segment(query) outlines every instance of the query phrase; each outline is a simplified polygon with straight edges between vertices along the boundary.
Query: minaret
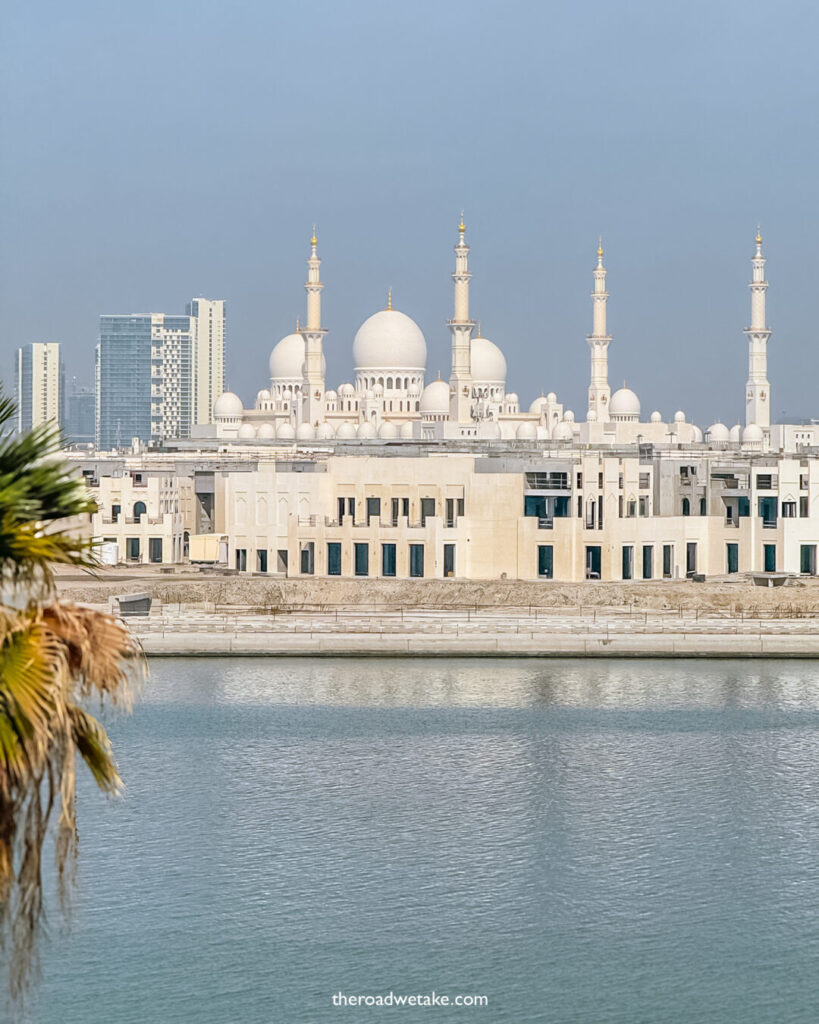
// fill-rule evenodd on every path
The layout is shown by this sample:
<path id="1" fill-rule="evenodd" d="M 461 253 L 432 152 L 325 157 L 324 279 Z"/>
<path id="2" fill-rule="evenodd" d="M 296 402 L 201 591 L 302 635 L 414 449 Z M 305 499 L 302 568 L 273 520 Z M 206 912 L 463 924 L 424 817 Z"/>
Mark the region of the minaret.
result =
<path id="1" fill-rule="evenodd" d="M 471 422 L 471 393 L 472 385 L 471 362 L 471 339 L 475 322 L 469 319 L 469 282 L 471 275 L 468 270 L 468 259 L 469 247 L 465 242 L 465 226 L 462 214 L 459 225 L 459 240 L 454 249 L 456 259 L 455 270 L 452 276 L 454 283 L 454 318 L 448 322 L 451 333 L 452 355 L 450 385 L 450 419 L 459 423 Z"/>
<path id="2" fill-rule="evenodd" d="M 765 259 L 762 254 L 762 238 L 759 229 L 756 236 L 756 251 L 752 259 L 751 302 L 751 325 L 743 331 L 749 339 L 749 372 L 746 390 L 746 425 L 754 423 L 767 431 L 770 426 L 770 387 L 767 377 L 767 344 L 771 331 L 766 324 L 766 291 L 769 283 L 765 280 Z"/>
<path id="3" fill-rule="evenodd" d="M 594 282 L 594 289 L 591 295 L 593 302 L 593 332 L 587 338 L 591 353 L 591 365 L 590 384 L 588 392 L 588 410 L 596 412 L 597 422 L 609 422 L 609 403 L 611 391 L 608 382 L 608 348 L 611 338 L 607 333 L 607 311 L 606 270 L 603 263 L 603 254 L 602 239 L 600 239 L 597 252 L 597 265 L 593 272 Z"/>
<path id="4" fill-rule="evenodd" d="M 308 279 L 305 285 L 307 296 L 307 324 L 301 332 L 305 340 L 305 363 L 303 389 L 303 421 L 313 426 L 323 421 L 325 412 L 325 384 L 323 366 L 323 338 L 327 332 L 321 325 L 321 293 L 323 285 L 320 279 L 320 260 L 317 255 L 317 238 L 314 226 L 311 242 L 311 254 L 308 260 Z"/>

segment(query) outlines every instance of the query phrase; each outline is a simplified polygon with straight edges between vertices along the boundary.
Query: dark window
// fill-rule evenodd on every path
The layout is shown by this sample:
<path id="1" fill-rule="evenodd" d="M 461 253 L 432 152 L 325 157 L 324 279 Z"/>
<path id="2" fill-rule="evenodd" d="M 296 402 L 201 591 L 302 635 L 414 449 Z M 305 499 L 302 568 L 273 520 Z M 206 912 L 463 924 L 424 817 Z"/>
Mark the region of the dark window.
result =
<path id="1" fill-rule="evenodd" d="M 300 569 L 301 573 L 311 575 L 315 573 L 314 554 L 314 541 L 303 543 L 300 553 Z"/>
<path id="2" fill-rule="evenodd" d="M 673 574 L 673 545 L 669 544 L 665 544 L 663 547 L 663 578 L 671 578 Z"/>
<path id="3" fill-rule="evenodd" d="M 577 485 L 577 489 L 581 489 L 583 485 L 582 480 L 582 474 L 583 473 L 579 472 L 576 475 Z"/>
<path id="4" fill-rule="evenodd" d="M 135 503 L 134 508 L 133 515 L 135 519 L 139 520 L 139 518 L 147 513 L 147 511 L 145 503 L 141 501 Z"/>
<path id="5" fill-rule="evenodd" d="M 763 526 L 775 526 L 777 521 L 778 511 L 778 500 L 774 497 L 760 497 L 758 500 L 758 514 L 763 520 Z"/>
<path id="6" fill-rule="evenodd" d="M 368 526 L 372 517 L 380 517 L 381 511 L 381 502 L 380 498 L 366 498 L 367 522 Z"/>
<path id="7" fill-rule="evenodd" d="M 738 517 L 750 517 L 750 498 L 747 496 L 739 496 L 737 500 Z"/>
<path id="8" fill-rule="evenodd" d="M 800 572 L 804 574 L 816 575 L 816 544 L 802 544 L 800 552 Z"/>
<path id="9" fill-rule="evenodd" d="M 631 580 L 633 576 L 634 549 L 632 545 L 625 545 L 622 549 L 622 576 L 623 580 Z"/>
<path id="10" fill-rule="evenodd" d="M 761 474 L 757 476 L 757 488 L 761 490 L 768 490 L 772 489 L 772 474 Z"/>
<path id="11" fill-rule="evenodd" d="M 739 572 L 739 560 L 738 555 L 739 547 L 737 543 L 728 543 L 726 546 L 726 555 L 727 573 L 731 574 Z"/>
<path id="12" fill-rule="evenodd" d="M 449 543 L 444 545 L 444 577 L 454 577 L 455 573 L 455 544 Z"/>
<path id="13" fill-rule="evenodd" d="M 115 521 L 120 515 L 121 513 L 121 507 L 118 503 L 112 506 L 112 517 Z"/>
<path id="14" fill-rule="evenodd" d="M 382 576 L 387 577 L 396 577 L 396 545 L 393 543 L 387 543 L 382 545 Z"/>
<path id="15" fill-rule="evenodd" d="M 136 537 L 130 537 L 126 539 L 126 558 L 129 560 L 139 560 L 140 556 L 140 539 Z"/>
<path id="16" fill-rule="evenodd" d="M 653 545 L 643 545 L 642 552 L 642 575 L 643 579 L 653 579 Z"/>
<path id="17" fill-rule="evenodd" d="M 421 526 L 425 526 L 427 518 L 435 517 L 435 499 L 426 497 L 427 498 L 421 498 Z"/>
<path id="18" fill-rule="evenodd" d="M 601 578 L 601 547 L 597 545 L 586 546 L 586 578 L 598 580 Z"/>
<path id="19" fill-rule="evenodd" d="M 808 517 L 809 511 L 808 496 L 800 496 L 799 503 L 799 513 L 800 517 Z"/>
<path id="20" fill-rule="evenodd" d="M 239 571 L 246 571 L 247 567 L 247 549 L 235 549 L 235 568 Z"/>
<path id="21" fill-rule="evenodd" d="M 699 505 L 699 512 L 700 516 L 705 516 L 707 513 L 707 501 L 705 497 L 701 497 Z"/>
<path id="22" fill-rule="evenodd" d="M 546 498 L 542 496 L 526 495 L 524 499 L 524 516 L 529 517 L 547 518 L 547 503 Z"/>
<path id="23" fill-rule="evenodd" d="M 776 544 L 763 544 L 764 556 L 764 572 L 776 572 Z"/>
<path id="24" fill-rule="evenodd" d="M 782 514 L 783 518 L 795 518 L 797 513 L 796 501 L 782 501 Z"/>
<path id="25" fill-rule="evenodd" d="M 410 577 L 424 577 L 424 544 L 409 544 L 410 564 Z"/>
<path id="26" fill-rule="evenodd" d="M 697 542 L 688 542 L 686 546 L 686 571 L 687 575 L 691 575 L 697 572 Z"/>
<path id="27" fill-rule="evenodd" d="M 367 576 L 369 573 L 369 545 L 366 543 L 354 543 L 354 568 L 356 576 Z"/>
<path id="28" fill-rule="evenodd" d="M 163 559 L 163 543 L 162 538 L 157 538 L 153 537 L 149 539 L 149 561 L 153 563 L 161 563 Z"/>
<path id="29" fill-rule="evenodd" d="M 599 471 L 598 478 L 598 488 L 601 489 L 603 488 L 603 473 Z"/>
<path id="30" fill-rule="evenodd" d="M 286 573 L 288 566 L 288 549 L 277 549 L 277 571 L 281 573 Z"/>
<path id="31" fill-rule="evenodd" d="M 341 575 L 341 561 L 342 555 L 340 542 L 329 542 L 327 546 L 327 575 Z"/>
<path id="32" fill-rule="evenodd" d="M 690 516 L 690 502 L 688 498 L 682 498 L 682 516 Z"/>
<path id="33" fill-rule="evenodd" d="M 553 545 L 538 545 L 538 576 L 548 578 L 553 578 Z"/>
<path id="34" fill-rule="evenodd" d="M 263 573 L 267 573 L 268 569 L 268 554 L 266 549 L 259 549 L 257 552 L 257 571 Z"/>

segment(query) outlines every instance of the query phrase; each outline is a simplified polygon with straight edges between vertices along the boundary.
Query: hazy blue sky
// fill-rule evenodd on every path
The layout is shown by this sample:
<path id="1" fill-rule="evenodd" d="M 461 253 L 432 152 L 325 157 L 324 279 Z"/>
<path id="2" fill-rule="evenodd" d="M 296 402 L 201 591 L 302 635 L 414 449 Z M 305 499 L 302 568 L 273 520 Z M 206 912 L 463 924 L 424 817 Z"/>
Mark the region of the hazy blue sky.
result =
<path id="1" fill-rule="evenodd" d="M 609 276 L 610 380 L 636 388 L 646 413 L 657 407 L 668 417 L 679 406 L 700 423 L 740 417 L 746 380 L 749 264 L 757 221 L 761 222 L 768 259 L 772 411 L 817 416 L 816 278 L 819 246 L 817 5 L 756 0 L 661 2 L 322 2 L 131 0 L 29 0 L 5 7 L 0 72 L 2 95 L 2 365 L 9 378 L 15 346 L 40 339 L 63 342 L 69 372 L 91 379 L 99 313 L 180 311 L 193 294 L 226 298 L 229 310 L 228 383 L 248 403 L 267 382 L 268 350 L 302 315 L 310 226 L 317 221 L 323 267 L 328 387 L 351 378 L 351 338 L 393 285 L 395 306 L 419 321 L 429 344 L 428 378 L 448 374 L 452 263 L 458 212 L 464 207 L 470 244 L 473 314 L 508 356 L 509 384 L 525 403 L 548 389 L 582 415 L 588 379 L 591 277 L 598 234 L 603 233 Z"/>

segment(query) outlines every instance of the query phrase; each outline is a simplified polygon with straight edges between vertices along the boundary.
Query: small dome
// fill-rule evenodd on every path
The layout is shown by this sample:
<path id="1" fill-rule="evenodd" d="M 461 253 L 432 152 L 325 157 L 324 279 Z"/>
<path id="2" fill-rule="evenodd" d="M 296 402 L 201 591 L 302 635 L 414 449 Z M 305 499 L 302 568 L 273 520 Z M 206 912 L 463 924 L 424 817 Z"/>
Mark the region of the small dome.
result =
<path id="1" fill-rule="evenodd" d="M 353 343 L 353 360 L 357 371 L 400 369 L 398 370 L 415 369 L 423 371 L 426 364 L 427 349 L 425 339 L 418 325 L 404 313 L 391 309 L 378 312 L 366 320 L 358 330 Z"/>
<path id="2" fill-rule="evenodd" d="M 374 438 L 376 435 L 376 427 L 370 422 L 363 422 L 358 427 L 356 434 L 357 438 L 366 439 Z"/>
<path id="3" fill-rule="evenodd" d="M 310 440 L 315 439 L 315 430 L 309 422 L 302 422 L 296 430 L 296 440 Z"/>
<path id="4" fill-rule="evenodd" d="M 305 343 L 303 335 L 298 333 L 293 333 L 284 337 L 273 347 L 269 359 L 269 372 L 272 381 L 301 381 L 303 377 L 303 369 L 305 361 Z M 322 355 L 322 372 L 326 372 L 326 362 Z"/>
<path id="5" fill-rule="evenodd" d="M 251 423 L 244 423 L 239 427 L 238 434 L 239 439 L 254 439 L 256 436 L 256 429 Z"/>
<path id="6" fill-rule="evenodd" d="M 546 397 L 549 403 L 554 404 L 557 402 L 557 395 L 553 392 L 549 392 Z"/>
<path id="7" fill-rule="evenodd" d="M 565 411 L 563 418 L 565 422 L 570 423 L 575 423 L 575 413 L 570 409 Z"/>
<path id="8" fill-rule="evenodd" d="M 505 358 L 501 349 L 491 341 L 485 338 L 478 337 L 471 340 L 471 373 L 473 381 L 479 385 L 486 384 L 504 385 L 507 373 L 507 366 Z"/>
<path id="9" fill-rule="evenodd" d="M 516 438 L 520 440 L 533 440 L 537 438 L 537 426 L 534 422 L 524 421 L 518 427 L 516 433 Z"/>
<path id="10" fill-rule="evenodd" d="M 338 396 L 337 392 L 332 389 L 325 392 L 325 401 L 333 401 L 337 400 Z"/>
<path id="11" fill-rule="evenodd" d="M 741 441 L 741 437 L 742 431 L 741 425 L 737 423 L 730 429 L 729 436 L 730 441 L 737 443 Z"/>
<path id="12" fill-rule="evenodd" d="M 447 382 L 439 380 L 431 383 L 424 389 L 420 401 L 420 411 L 422 415 L 449 415 L 450 407 L 450 387 Z"/>
<path id="13" fill-rule="evenodd" d="M 548 427 L 544 425 L 538 424 L 536 428 L 537 440 L 548 440 L 549 436 L 549 431 Z"/>
<path id="14" fill-rule="evenodd" d="M 422 392 L 423 385 L 416 381 L 412 381 L 409 386 L 408 391 L 408 395 L 412 398 L 419 398 Z"/>
<path id="15" fill-rule="evenodd" d="M 730 433 L 728 428 L 722 423 L 717 421 L 708 428 L 706 434 L 710 442 L 726 442 L 730 440 Z"/>
<path id="16" fill-rule="evenodd" d="M 403 439 L 412 439 L 414 436 L 413 423 L 408 421 L 403 424 L 400 429 L 400 437 Z"/>
<path id="17" fill-rule="evenodd" d="M 650 423 L 662 423 L 662 418 L 661 413 L 656 410 L 651 413 L 650 418 Z"/>
<path id="18" fill-rule="evenodd" d="M 296 435 L 294 427 L 288 422 L 284 422 L 278 426 L 276 433 L 277 440 L 294 440 Z"/>
<path id="19" fill-rule="evenodd" d="M 334 431 L 332 425 L 325 421 L 319 424 L 315 429 L 315 436 L 317 439 L 324 440 L 332 438 L 334 435 Z"/>
<path id="20" fill-rule="evenodd" d="M 532 402 L 529 407 L 529 413 L 534 414 L 539 416 L 545 409 L 549 403 L 549 399 L 545 396 L 541 395 Z"/>
<path id="21" fill-rule="evenodd" d="M 595 409 L 589 409 L 587 413 L 587 422 L 596 422 L 598 417 L 597 418 L 597 413 Z"/>
<path id="22" fill-rule="evenodd" d="M 489 440 L 500 439 L 502 435 L 500 425 L 494 422 L 488 422 L 485 426 L 485 435 Z"/>
<path id="23" fill-rule="evenodd" d="M 552 431 L 552 440 L 571 440 L 573 437 L 573 429 L 571 423 L 565 421 L 557 424 Z"/>
<path id="24" fill-rule="evenodd" d="M 276 432 L 274 424 L 270 422 L 262 422 L 257 429 L 257 437 L 261 439 L 270 439 L 275 438 Z"/>
<path id="25" fill-rule="evenodd" d="M 678 410 L 674 415 L 674 423 L 686 423 L 686 418 L 684 413 L 682 410 Z"/>
<path id="26" fill-rule="evenodd" d="M 243 413 L 243 406 L 241 401 L 237 395 L 227 390 L 221 395 L 217 399 L 214 405 L 214 418 L 227 418 L 240 417 Z"/>
<path id="27" fill-rule="evenodd" d="M 341 439 L 348 439 L 356 437 L 356 428 L 350 421 L 343 421 L 338 427 L 336 431 L 336 438 Z"/>
<path id="28" fill-rule="evenodd" d="M 506 404 L 519 405 L 519 396 L 515 393 L 506 393 L 504 400 Z"/>
<path id="29" fill-rule="evenodd" d="M 345 398 L 350 398 L 355 397 L 356 393 L 355 389 L 352 384 L 348 383 L 343 383 L 339 389 L 339 396 Z"/>
<path id="30" fill-rule="evenodd" d="M 384 421 L 381 425 L 378 431 L 378 437 L 384 439 L 394 439 L 398 437 L 398 428 L 392 423 L 388 421 Z"/>
<path id="31" fill-rule="evenodd" d="M 383 397 L 384 393 L 384 387 L 380 383 L 376 383 L 372 390 L 375 397 L 378 398 Z"/>
<path id="32" fill-rule="evenodd" d="M 764 435 L 762 428 L 755 424 L 749 424 L 742 432 L 741 439 L 743 444 L 754 443 L 758 443 L 762 442 Z"/>
<path id="33" fill-rule="evenodd" d="M 611 397 L 609 409 L 612 416 L 622 417 L 626 417 L 634 419 L 639 419 L 641 408 L 639 399 L 635 392 L 625 386 L 615 391 Z"/>
<path id="34" fill-rule="evenodd" d="M 271 392 L 267 389 L 261 389 L 257 394 L 257 402 L 263 402 L 271 400 Z"/>

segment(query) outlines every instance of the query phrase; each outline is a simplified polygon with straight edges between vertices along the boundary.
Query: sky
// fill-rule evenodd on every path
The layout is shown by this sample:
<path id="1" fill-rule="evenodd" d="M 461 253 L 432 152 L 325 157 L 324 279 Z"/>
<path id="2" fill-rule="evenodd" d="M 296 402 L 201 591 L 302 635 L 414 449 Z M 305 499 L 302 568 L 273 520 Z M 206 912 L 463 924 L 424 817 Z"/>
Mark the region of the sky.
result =
<path id="1" fill-rule="evenodd" d="M 819 205 L 817 199 L 819 71 L 815 56 L 819 6 L 788 0 L 721 0 L 584 2 L 327 0 L 139 0 L 29 0 L 6 6 L 0 52 L 0 375 L 11 381 L 15 347 L 33 341 L 60 341 L 68 374 L 91 381 L 100 313 L 182 312 L 193 295 L 227 300 L 227 384 L 249 405 L 266 385 L 269 349 L 304 316 L 306 267 L 312 224 L 318 227 L 328 388 L 352 378 L 351 344 L 359 324 L 386 304 L 386 294 L 421 326 L 428 345 L 427 380 L 449 373 L 453 254 L 460 211 L 464 209 L 470 253 L 472 315 L 508 358 L 508 384 L 525 406 L 540 393 L 554 390 L 566 407 L 586 414 L 592 275 L 599 234 L 605 247 L 609 289 L 610 383 L 636 389 L 646 415 L 656 407 L 668 418 L 680 407 L 699 424 L 744 418 L 750 266 L 757 224 L 761 224 L 768 264 L 769 371 L 773 415 L 819 417 L 819 353 L 814 334 Z"/>

